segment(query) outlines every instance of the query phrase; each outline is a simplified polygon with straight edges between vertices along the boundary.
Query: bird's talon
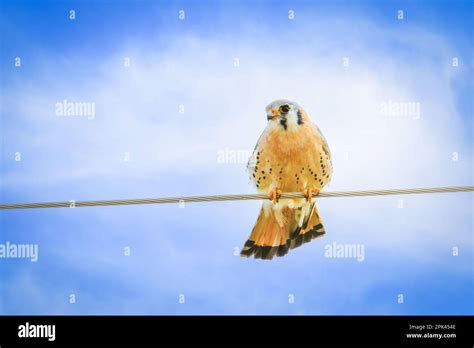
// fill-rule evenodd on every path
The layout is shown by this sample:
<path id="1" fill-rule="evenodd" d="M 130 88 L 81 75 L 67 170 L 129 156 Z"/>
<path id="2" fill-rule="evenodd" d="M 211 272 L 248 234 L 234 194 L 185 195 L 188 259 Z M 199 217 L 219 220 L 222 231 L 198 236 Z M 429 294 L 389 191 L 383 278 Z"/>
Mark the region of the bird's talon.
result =
<path id="1" fill-rule="evenodd" d="M 280 197 L 282 193 L 282 191 L 278 189 L 273 189 L 275 190 L 270 191 L 268 195 L 269 199 L 275 204 L 278 203 Z"/>
<path id="2" fill-rule="evenodd" d="M 314 192 L 317 196 L 320 192 L 320 189 L 316 188 L 308 188 L 304 190 L 304 195 L 305 197 L 307 202 L 311 204 L 312 203 L 313 193 Z"/>

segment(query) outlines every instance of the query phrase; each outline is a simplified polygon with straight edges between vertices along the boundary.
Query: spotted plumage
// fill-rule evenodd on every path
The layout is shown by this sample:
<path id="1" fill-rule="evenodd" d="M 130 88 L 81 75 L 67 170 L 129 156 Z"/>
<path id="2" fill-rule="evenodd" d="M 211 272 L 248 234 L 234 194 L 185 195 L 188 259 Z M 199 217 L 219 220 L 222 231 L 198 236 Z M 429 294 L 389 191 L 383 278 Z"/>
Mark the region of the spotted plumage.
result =
<path id="1" fill-rule="evenodd" d="M 326 141 L 319 128 L 311 122 L 307 114 L 298 104 L 285 100 L 277 100 L 266 107 L 268 123 L 260 138 L 250 159 L 247 168 L 252 181 L 260 192 L 268 193 L 285 192 L 306 192 L 310 190 L 318 192 L 330 181 L 332 173 L 331 155 Z M 325 230 L 321 221 L 316 204 L 309 199 L 301 199 L 283 199 L 277 202 L 264 202 L 255 226 L 248 240 L 242 250 L 241 255 L 247 257 L 253 255 L 257 258 L 270 259 L 276 256 L 284 256 L 288 251 L 324 234 Z"/>

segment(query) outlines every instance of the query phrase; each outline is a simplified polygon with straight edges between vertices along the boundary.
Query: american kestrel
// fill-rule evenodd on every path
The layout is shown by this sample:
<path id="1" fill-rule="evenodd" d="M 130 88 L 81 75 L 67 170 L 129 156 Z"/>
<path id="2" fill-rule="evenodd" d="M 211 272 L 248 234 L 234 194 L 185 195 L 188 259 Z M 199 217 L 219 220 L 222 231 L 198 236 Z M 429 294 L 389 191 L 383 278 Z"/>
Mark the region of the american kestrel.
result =
<path id="1" fill-rule="evenodd" d="M 323 235 L 325 231 L 317 209 L 316 203 L 312 201 L 312 192 L 318 193 L 330 181 L 333 171 L 330 151 L 326 141 L 319 128 L 313 124 L 304 110 L 297 103 L 286 100 L 277 100 L 270 104 L 266 108 L 268 123 L 259 139 L 247 166 L 250 177 L 259 192 L 267 193 L 271 201 L 264 201 L 256 223 L 250 235 L 241 252 L 241 256 L 248 257 L 253 255 L 257 258 L 266 259 L 272 259 L 275 255 L 284 256 L 292 249 Z M 282 192 L 303 192 L 306 198 L 286 199 L 278 200 Z"/>

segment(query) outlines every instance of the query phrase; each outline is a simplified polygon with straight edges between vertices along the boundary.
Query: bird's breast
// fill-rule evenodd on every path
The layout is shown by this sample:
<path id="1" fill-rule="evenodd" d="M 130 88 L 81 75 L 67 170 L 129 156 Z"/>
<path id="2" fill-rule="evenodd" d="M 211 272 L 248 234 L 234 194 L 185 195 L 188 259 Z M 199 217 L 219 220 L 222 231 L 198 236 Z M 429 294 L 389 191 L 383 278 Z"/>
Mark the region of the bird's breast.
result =
<path id="1" fill-rule="evenodd" d="M 302 191 L 306 186 L 317 187 L 322 187 L 328 180 L 328 175 L 331 170 L 328 166 L 328 161 L 314 130 L 307 126 L 301 125 L 298 130 L 289 132 L 275 128 L 267 130 L 260 141 L 256 152 L 255 165 L 252 169 L 251 175 L 258 189 L 265 192 L 273 187 L 277 187 L 286 192 Z"/>
<path id="2" fill-rule="evenodd" d="M 311 133 L 307 127 L 299 126 L 297 130 L 291 131 L 286 131 L 278 128 L 270 130 L 264 140 L 265 142 L 265 148 L 267 148 L 269 153 L 278 156 L 286 157 L 294 155 L 303 151 L 308 150 L 314 145 L 314 140 L 311 136 Z"/>

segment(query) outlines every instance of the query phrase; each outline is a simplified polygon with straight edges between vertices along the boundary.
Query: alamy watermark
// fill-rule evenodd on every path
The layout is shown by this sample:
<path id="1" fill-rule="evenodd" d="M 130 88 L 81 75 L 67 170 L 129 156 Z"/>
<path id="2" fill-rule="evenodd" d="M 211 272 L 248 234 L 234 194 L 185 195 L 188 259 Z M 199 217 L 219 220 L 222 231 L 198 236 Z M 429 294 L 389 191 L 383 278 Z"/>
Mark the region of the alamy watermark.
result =
<path id="1" fill-rule="evenodd" d="M 8 241 L 4 244 L 0 244 L 0 258 L 23 258 L 30 259 L 31 262 L 36 262 L 38 259 L 38 244 L 17 244 L 11 243 Z"/>
<path id="2" fill-rule="evenodd" d="M 95 118 L 95 113 L 96 109 L 95 106 L 95 102 L 72 102 L 65 99 L 64 100 L 55 104 L 55 112 L 56 116 L 78 116 L 87 117 L 87 119 L 92 120 Z"/>
<path id="3" fill-rule="evenodd" d="M 395 117 L 410 117 L 415 120 L 420 119 L 421 117 L 421 108 L 419 102 L 409 101 L 395 101 L 389 100 L 380 103 L 379 108 L 380 114 L 384 116 Z"/>
<path id="4" fill-rule="evenodd" d="M 27 321 L 24 325 L 19 325 L 18 330 L 18 338 L 45 338 L 49 341 L 55 341 L 56 326 L 54 324 L 46 325 L 31 324 Z"/>
<path id="5" fill-rule="evenodd" d="M 251 156 L 253 151 L 241 149 L 231 149 L 226 147 L 217 151 L 217 163 L 222 164 L 246 164 Z"/>
<path id="6" fill-rule="evenodd" d="M 365 260 L 365 248 L 363 244 L 340 244 L 336 242 L 331 243 L 333 244 L 325 244 L 325 258 L 352 258 L 357 259 L 357 261 L 361 262 Z"/>

